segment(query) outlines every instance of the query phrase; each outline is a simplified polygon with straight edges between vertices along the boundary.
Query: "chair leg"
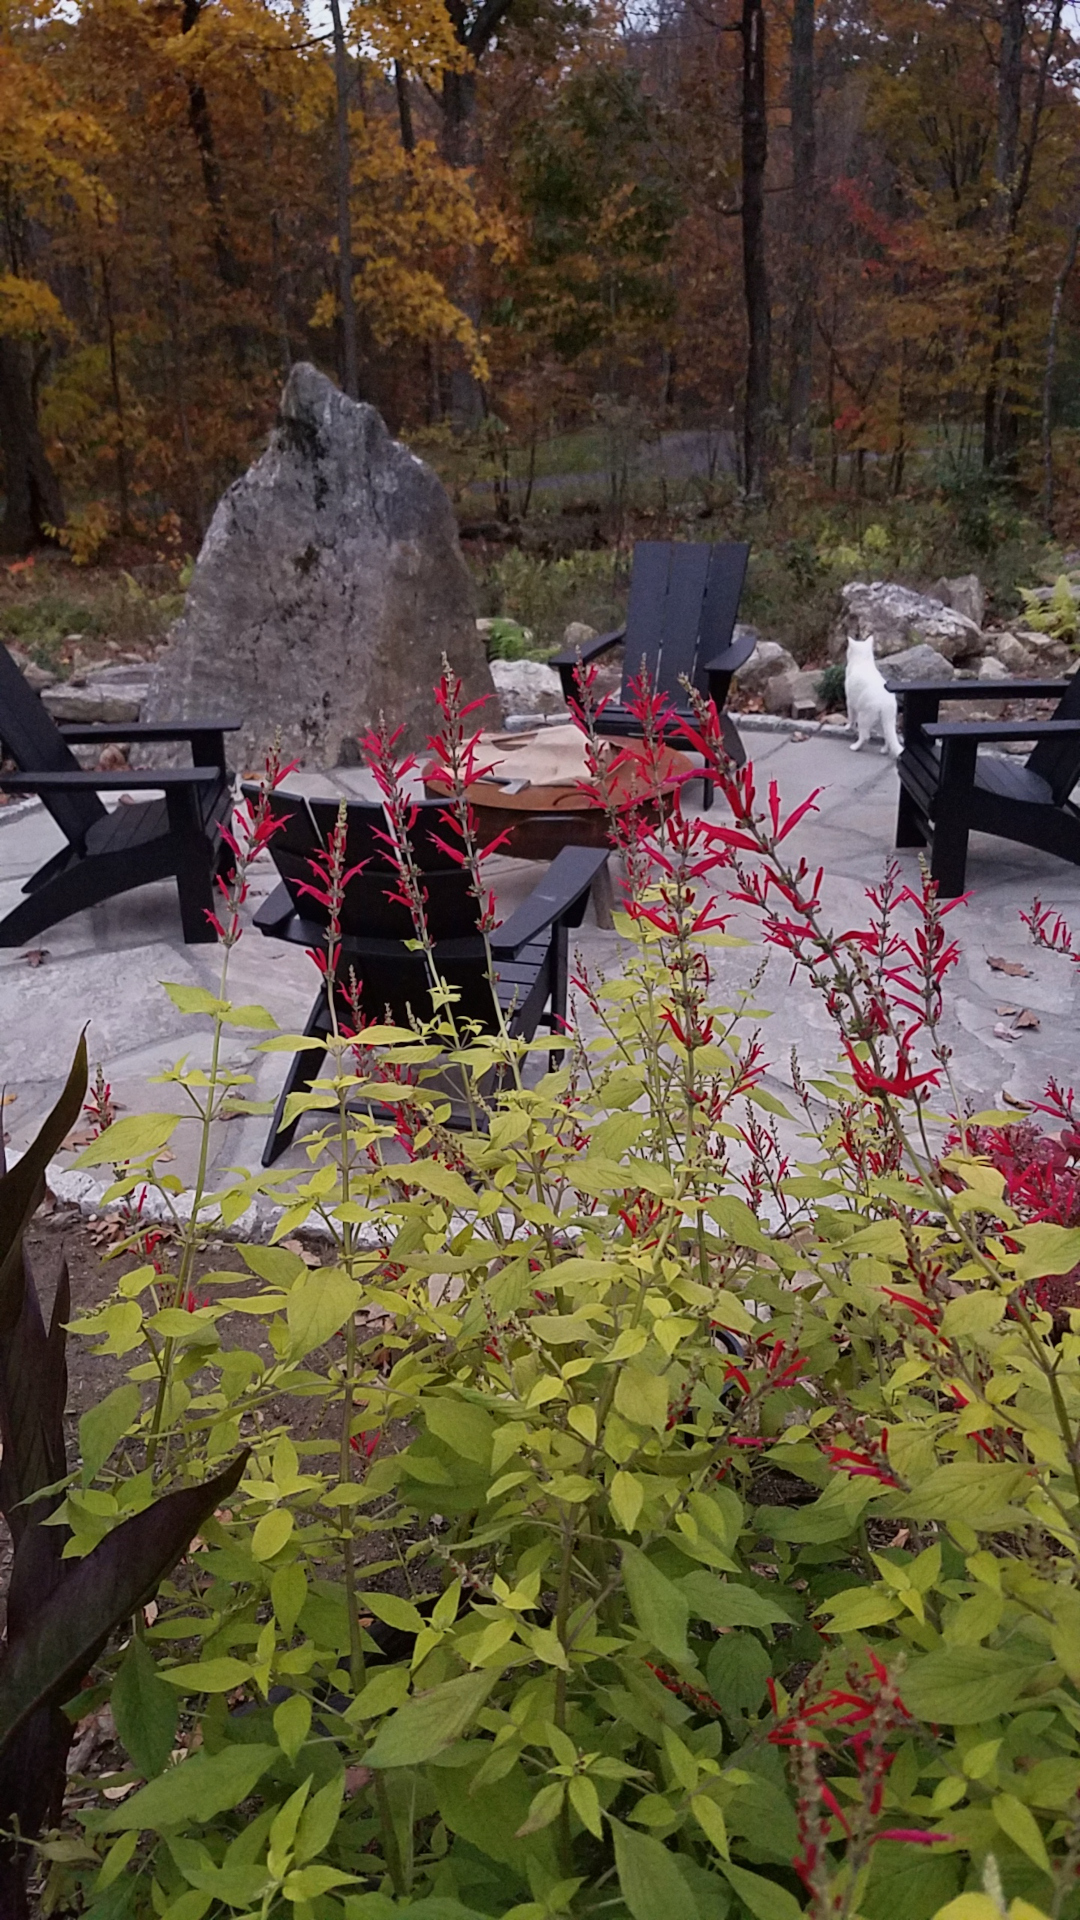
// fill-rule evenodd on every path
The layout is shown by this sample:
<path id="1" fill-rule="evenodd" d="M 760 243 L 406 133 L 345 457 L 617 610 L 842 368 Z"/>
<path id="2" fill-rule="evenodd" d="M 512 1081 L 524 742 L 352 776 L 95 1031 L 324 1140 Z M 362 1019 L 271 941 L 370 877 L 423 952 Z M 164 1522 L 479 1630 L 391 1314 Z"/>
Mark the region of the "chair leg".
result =
<path id="1" fill-rule="evenodd" d="M 943 744 L 941 780 L 936 801 L 931 854 L 931 878 L 937 882 L 939 895 L 942 899 L 954 899 L 964 891 L 970 825 L 968 803 L 974 789 L 977 749 L 977 741 L 948 739 Z"/>
<path id="2" fill-rule="evenodd" d="M 906 788 L 901 784 L 899 794 L 895 842 L 896 848 L 920 848 L 926 846 L 926 838 L 914 800 Z"/>
<path id="3" fill-rule="evenodd" d="M 964 892 L 969 834 L 967 823 L 935 824 L 931 852 L 931 878 L 937 883 L 939 898 L 952 900 Z"/>
<path id="4" fill-rule="evenodd" d="M 175 855 L 178 897 L 185 944 L 207 944 L 216 940 L 217 935 L 208 917 L 214 910 L 214 860 L 206 830 L 201 819 L 197 795 L 193 787 L 168 788 L 166 795 L 169 826 Z"/>
<path id="5" fill-rule="evenodd" d="M 295 1055 L 277 1102 L 262 1155 L 262 1165 L 269 1168 L 293 1141 L 299 1122 L 299 1113 L 283 1125 L 283 1117 L 290 1095 L 308 1091 L 320 1072 L 326 1053 L 325 1045 L 321 1048 L 304 1048 Z M 305 1037 L 324 1037 L 328 1021 L 326 990 L 324 986 L 316 999 L 304 1030 Z"/>
<path id="6" fill-rule="evenodd" d="M 565 1032 L 568 991 L 568 932 L 566 924 L 560 921 L 552 927 L 551 964 L 550 1027 L 553 1035 Z M 564 1049 L 553 1050 L 549 1054 L 549 1072 L 558 1072 L 564 1063 Z"/>

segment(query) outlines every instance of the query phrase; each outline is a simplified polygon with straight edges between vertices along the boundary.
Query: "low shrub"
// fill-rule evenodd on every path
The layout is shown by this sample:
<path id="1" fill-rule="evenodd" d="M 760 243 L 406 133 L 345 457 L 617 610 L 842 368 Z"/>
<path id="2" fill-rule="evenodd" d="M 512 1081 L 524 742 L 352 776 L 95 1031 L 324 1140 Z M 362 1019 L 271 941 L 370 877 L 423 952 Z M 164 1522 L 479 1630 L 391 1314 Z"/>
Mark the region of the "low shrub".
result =
<path id="1" fill-rule="evenodd" d="M 903 889 L 893 871 L 869 894 L 866 924 L 835 935 L 823 917 L 817 879 L 783 850 L 814 798 L 789 813 L 723 759 L 713 718 L 702 714 L 700 743 L 727 798 L 730 819 L 614 817 L 626 864 L 624 968 L 607 981 L 577 970 L 577 1020 L 558 1071 L 536 1072 L 539 1045 L 463 1030 L 441 981 L 407 837 L 412 810 L 385 736 L 367 743 L 432 988 L 429 1020 L 350 1033 L 343 978 L 329 1069 L 293 1106 L 314 1119 L 305 1169 L 246 1176 L 183 1209 L 162 1155 L 179 1122 L 173 1114 L 124 1116 L 82 1153 L 83 1165 L 110 1165 L 143 1262 L 75 1332 L 129 1362 L 129 1381 L 96 1411 L 95 1438 L 55 1517 L 76 1560 L 161 1491 L 199 1481 L 247 1443 L 245 1476 L 129 1638 L 97 1664 L 78 1707 L 108 1699 L 132 1769 L 44 1851 L 53 1906 L 79 1898 L 96 1920 L 297 1912 L 301 1920 L 535 1920 L 602 1913 L 614 1920 L 996 1920 L 1080 1915 L 1080 1375 L 1080 1321 L 1042 1306 L 1039 1285 L 1080 1262 L 1080 1232 L 1037 1210 L 984 1150 L 1016 1116 L 963 1113 L 952 1092 L 940 1007 L 957 952 L 932 885 Z M 768 1085 L 753 980 L 718 1003 L 710 959 L 734 940 L 720 889 L 761 918 L 766 939 L 818 987 L 838 1031 L 837 1071 L 781 1101 Z M 265 799 L 248 811 L 221 916 L 221 989 L 169 987 L 175 1005 L 212 1023 L 211 1070 L 173 1069 L 207 1129 L 246 1100 L 244 1073 L 225 1063 L 232 1033 L 290 1053 L 303 1043 L 227 993 L 248 867 L 272 831 Z M 237 1220 L 257 1192 L 282 1205 L 274 1245 L 242 1247 L 247 1272 L 191 1277 L 200 1240 Z M 464 795 L 474 752 L 446 681 L 447 824 L 479 890 L 484 876 Z M 172 1267 L 139 1222 L 139 1195 L 151 1185 L 177 1213 Z M 314 881 L 332 911 L 323 966 L 338 971 L 333 914 L 343 883 L 343 827 Z M 455 1133 L 441 1076 L 449 1051 L 470 1092 L 475 1125 Z M 264 1413 L 283 1393 L 313 1405 L 302 1438 Z M 250 1347 L 223 1346 L 217 1328 L 231 1307 L 262 1330 Z M 314 1268 L 286 1242 L 316 1223 L 329 1251 Z M 656 702 L 639 708 L 657 774 Z"/>
<path id="2" fill-rule="evenodd" d="M 561 646 L 566 623 L 581 620 L 604 632 L 618 626 L 625 617 L 626 577 L 619 554 L 608 549 L 578 551 L 568 558 L 548 560 L 511 546 L 490 565 L 480 583 L 483 610 L 506 617 L 533 632 L 533 657 L 544 658 Z"/>

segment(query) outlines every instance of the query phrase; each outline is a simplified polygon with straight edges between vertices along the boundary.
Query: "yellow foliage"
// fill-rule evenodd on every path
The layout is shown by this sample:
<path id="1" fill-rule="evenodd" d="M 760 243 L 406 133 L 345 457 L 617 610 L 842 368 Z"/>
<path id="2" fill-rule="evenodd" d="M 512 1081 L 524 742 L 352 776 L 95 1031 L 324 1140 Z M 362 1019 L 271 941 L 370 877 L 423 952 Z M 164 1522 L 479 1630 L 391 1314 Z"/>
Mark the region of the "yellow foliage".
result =
<path id="1" fill-rule="evenodd" d="M 30 337 L 37 335 L 68 334 L 74 332 L 54 292 L 43 282 L 8 273 L 0 274 L 0 335 Z"/>
<path id="2" fill-rule="evenodd" d="M 482 344 L 474 322 L 451 295 L 455 262 L 483 246 L 502 259 L 511 253 L 511 231 L 495 211 L 480 206 L 471 173 L 445 163 L 431 141 L 420 142 L 412 154 L 404 151 L 391 124 L 378 115 L 358 113 L 351 116 L 353 162 L 352 241 L 355 264 L 354 291 L 358 311 L 365 316 L 375 341 L 383 347 L 399 340 L 445 339 L 460 344 L 478 378 L 487 374 Z M 312 326 L 330 325 L 336 310 L 336 294 L 326 291 L 311 316 Z"/>

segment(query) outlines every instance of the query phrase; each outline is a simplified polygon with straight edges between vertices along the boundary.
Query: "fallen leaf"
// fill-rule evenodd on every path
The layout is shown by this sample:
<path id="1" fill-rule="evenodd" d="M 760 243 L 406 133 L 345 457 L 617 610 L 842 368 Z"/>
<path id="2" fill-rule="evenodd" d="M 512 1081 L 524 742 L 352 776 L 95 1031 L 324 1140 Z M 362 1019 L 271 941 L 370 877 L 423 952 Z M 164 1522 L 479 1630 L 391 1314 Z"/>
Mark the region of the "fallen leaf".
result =
<path id="1" fill-rule="evenodd" d="M 49 951 L 45 949 L 30 949 L 25 952 L 24 957 L 26 964 L 33 968 L 41 967 L 50 957 Z"/>
<path id="2" fill-rule="evenodd" d="M 1010 977 L 1032 977 L 1032 970 L 1019 961 L 1012 961 L 1000 956 L 987 956 L 987 964 L 992 970 L 1005 974 Z"/>
<path id="3" fill-rule="evenodd" d="M 313 1253 L 295 1238 L 288 1238 L 279 1243 L 282 1248 L 300 1257 L 308 1267 L 318 1268 L 322 1263 L 318 1255 Z"/>
<path id="4" fill-rule="evenodd" d="M 107 1800 L 114 1801 L 122 1800 L 129 1794 L 141 1783 L 139 1779 L 132 1779 L 125 1783 L 117 1786 L 106 1787 L 102 1789 L 103 1795 Z"/>
<path id="5" fill-rule="evenodd" d="M 1002 1023 L 998 1023 L 993 1030 L 994 1036 L 1002 1040 L 1012 1042 L 1016 1037 L 1013 1029 L 1007 1026 Z"/>
<path id="6" fill-rule="evenodd" d="M 995 1009 L 996 1014 L 1000 1016 L 1014 1017 L 1021 1012 L 1021 1008 L 1016 1005 L 998 1005 Z"/>
<path id="7" fill-rule="evenodd" d="M 97 765 L 99 770 L 106 771 L 118 771 L 128 766 L 128 749 L 118 744 L 110 744 L 104 748 L 99 757 Z"/>
<path id="8" fill-rule="evenodd" d="M 1029 1010 L 1025 1010 L 1020 1013 L 1015 1022 L 1016 1028 L 1035 1031 L 1040 1029 L 1041 1023 L 1040 1018 Z"/>
<path id="9" fill-rule="evenodd" d="M 1004 1104 L 1024 1112 L 1032 1111 L 1032 1104 L 1013 1095 L 1003 1088 L 1001 1097 Z"/>
<path id="10" fill-rule="evenodd" d="M 61 1150 L 80 1149 L 92 1144 L 98 1136 L 96 1132 L 92 1131 L 77 1131 L 68 1135 L 61 1144 Z"/>

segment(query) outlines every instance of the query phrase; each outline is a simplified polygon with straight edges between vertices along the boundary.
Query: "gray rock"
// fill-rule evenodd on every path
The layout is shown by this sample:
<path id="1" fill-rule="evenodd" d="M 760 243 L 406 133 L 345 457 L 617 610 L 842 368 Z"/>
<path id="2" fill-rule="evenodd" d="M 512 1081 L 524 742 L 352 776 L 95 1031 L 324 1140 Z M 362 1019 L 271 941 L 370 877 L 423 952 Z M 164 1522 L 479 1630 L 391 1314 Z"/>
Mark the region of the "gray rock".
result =
<path id="1" fill-rule="evenodd" d="M 380 722 L 402 730 L 401 749 L 420 749 L 437 722 L 432 690 L 446 653 L 469 701 L 493 691 L 477 629 L 474 596 L 448 497 L 434 472 L 390 436 L 375 408 L 351 401 L 313 367 L 300 362 L 290 373 L 268 449 L 221 498 L 200 551 L 184 610 L 153 673 L 144 717 L 157 720 L 236 714 L 244 723 L 232 749 L 241 768 L 260 764 L 279 729 L 283 756 L 329 765 L 355 757 L 355 738 Z"/>
<path id="2" fill-rule="evenodd" d="M 939 579 L 929 590 L 930 595 L 970 619 L 977 627 L 982 628 L 985 615 L 986 593 L 977 574 L 972 573 L 964 576 Z"/>
<path id="3" fill-rule="evenodd" d="M 841 589 L 842 612 L 830 635 L 830 657 L 842 658 L 848 637 L 873 638 L 876 657 L 879 661 L 920 643 L 928 645 L 950 662 L 979 653 L 982 636 L 975 622 L 936 599 L 891 582 L 850 582 Z"/>
<path id="4" fill-rule="evenodd" d="M 887 681 L 891 684 L 906 685 L 921 681 L 948 683 L 956 677 L 956 671 L 950 662 L 928 645 L 917 645 L 902 653 L 890 656 L 882 670 Z"/>
<path id="5" fill-rule="evenodd" d="M 490 669 L 503 719 L 512 714 L 525 713 L 538 715 L 567 710 L 559 677 L 554 669 L 541 662 L 525 660 L 517 661 L 496 661 L 490 662 Z"/>
<path id="6" fill-rule="evenodd" d="M 820 675 L 818 671 L 798 670 L 791 686 L 791 711 L 795 718 L 815 717 L 821 707 L 821 700 L 818 690 Z"/>
<path id="7" fill-rule="evenodd" d="M 793 665 L 769 678 L 762 689 L 762 696 L 765 709 L 770 714 L 789 715 L 793 712 L 795 699 L 802 676 L 799 669 Z"/>
<path id="8" fill-rule="evenodd" d="M 586 623 L 574 621 L 567 624 L 564 631 L 563 640 L 563 648 L 570 649 L 583 648 L 586 644 L 598 637 L 598 630 Z"/>
<path id="9" fill-rule="evenodd" d="M 1006 631 L 995 631 L 983 636 L 994 658 L 999 659 L 1011 675 L 1029 675 L 1036 670 L 1036 661 L 1032 652 L 1013 633 Z"/>
<path id="10" fill-rule="evenodd" d="M 78 686 L 68 683 L 45 688 L 41 695 L 43 703 L 55 719 L 85 724 L 118 723 L 138 721 L 147 686 L 144 681 L 141 686 L 112 684 L 89 684 Z"/>
<path id="11" fill-rule="evenodd" d="M 1053 636 L 1030 629 L 1020 629 L 1016 636 L 1020 643 L 1032 657 L 1035 671 L 1041 675 L 1063 674 L 1071 670 L 1076 663 L 1076 657 L 1065 643 Z"/>
<path id="12" fill-rule="evenodd" d="M 797 671 L 796 663 L 792 655 L 778 643 L 758 638 L 753 654 L 738 674 L 737 683 L 740 691 L 754 695 L 763 694 L 767 683 L 780 674 Z M 740 629 L 736 628 L 734 637 L 739 635 Z"/>
<path id="13" fill-rule="evenodd" d="M 40 667 L 31 659 L 16 648 L 9 647 L 10 657 L 23 674 L 29 685 L 38 691 L 56 684 L 57 676 L 48 670 Z"/>
<path id="14" fill-rule="evenodd" d="M 978 677 L 979 681 L 989 681 L 1004 680 L 1010 678 L 1010 672 L 1007 666 L 1001 660 L 993 655 L 985 655 L 980 663 Z"/>

